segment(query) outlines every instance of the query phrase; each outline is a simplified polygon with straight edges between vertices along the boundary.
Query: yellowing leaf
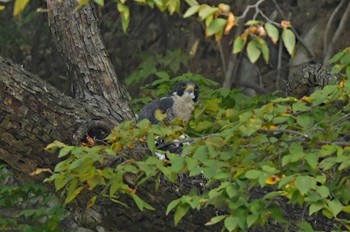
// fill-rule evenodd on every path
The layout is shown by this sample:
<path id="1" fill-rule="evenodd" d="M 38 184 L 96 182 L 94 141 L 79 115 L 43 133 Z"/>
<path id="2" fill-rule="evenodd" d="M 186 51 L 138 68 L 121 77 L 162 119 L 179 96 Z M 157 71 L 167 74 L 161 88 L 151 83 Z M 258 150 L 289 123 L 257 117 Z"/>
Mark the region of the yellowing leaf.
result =
<path id="1" fill-rule="evenodd" d="M 28 4 L 29 0 L 15 0 L 14 8 L 13 13 L 14 16 L 16 16 L 22 12 L 26 6 Z"/>
<path id="2" fill-rule="evenodd" d="M 276 44 L 279 38 L 279 32 L 277 28 L 277 27 L 270 23 L 266 23 L 265 25 L 265 29 L 267 33 L 267 34 L 273 43 Z"/>
<path id="3" fill-rule="evenodd" d="M 294 55 L 295 46 L 296 42 L 296 39 L 294 33 L 289 29 L 283 29 L 282 35 L 282 39 L 285 46 L 289 54 L 292 56 Z"/>
<path id="4" fill-rule="evenodd" d="M 205 224 L 206 226 L 215 224 L 221 221 L 227 217 L 229 215 L 218 215 L 220 216 L 216 216 L 212 218 Z"/>
<path id="5" fill-rule="evenodd" d="M 218 11 L 218 8 L 212 7 L 206 4 L 202 5 L 201 4 L 199 11 L 199 16 L 200 20 L 204 20 L 205 19 L 209 16 L 213 14 L 217 11 Z"/>
<path id="6" fill-rule="evenodd" d="M 274 175 L 266 179 L 266 183 L 272 185 L 277 183 L 282 179 Z"/>
<path id="7" fill-rule="evenodd" d="M 224 33 L 225 35 L 229 34 L 230 30 L 231 32 L 232 27 L 236 25 L 236 21 L 234 16 L 233 13 L 230 12 L 228 15 L 227 23 L 225 29 Z"/>
<path id="8" fill-rule="evenodd" d="M 95 204 L 97 196 L 96 195 L 92 197 L 89 201 L 87 205 L 87 208 L 90 208 Z"/>
<path id="9" fill-rule="evenodd" d="M 0 6 L 0 11 L 5 9 L 5 6 L 1 5 Z"/>
<path id="10" fill-rule="evenodd" d="M 200 6 L 198 5 L 193 5 L 195 6 L 191 6 L 190 9 L 189 7 L 183 16 L 185 18 L 187 18 L 193 15 L 199 11 Z"/>

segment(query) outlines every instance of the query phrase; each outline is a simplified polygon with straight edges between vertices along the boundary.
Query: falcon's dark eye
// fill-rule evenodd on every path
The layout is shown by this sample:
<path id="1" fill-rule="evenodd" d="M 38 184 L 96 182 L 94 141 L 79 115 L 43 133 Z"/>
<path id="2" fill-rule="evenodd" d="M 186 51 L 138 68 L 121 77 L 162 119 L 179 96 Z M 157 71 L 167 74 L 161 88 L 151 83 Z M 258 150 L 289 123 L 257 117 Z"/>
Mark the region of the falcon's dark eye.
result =
<path id="1" fill-rule="evenodd" d="M 187 86 L 188 85 L 184 84 L 183 83 L 182 88 L 186 88 Z"/>
<path id="2" fill-rule="evenodd" d="M 193 89 L 198 90 L 198 86 L 194 86 L 196 87 Z"/>

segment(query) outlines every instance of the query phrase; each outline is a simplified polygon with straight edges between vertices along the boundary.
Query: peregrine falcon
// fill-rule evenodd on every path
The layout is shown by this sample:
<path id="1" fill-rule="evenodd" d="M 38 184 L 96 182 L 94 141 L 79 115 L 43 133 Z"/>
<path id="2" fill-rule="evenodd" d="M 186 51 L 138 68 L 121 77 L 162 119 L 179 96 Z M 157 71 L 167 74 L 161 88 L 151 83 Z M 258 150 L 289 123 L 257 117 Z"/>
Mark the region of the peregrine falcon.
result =
<path id="1" fill-rule="evenodd" d="M 176 118 L 180 118 L 187 124 L 190 118 L 195 106 L 198 101 L 199 93 L 199 88 L 197 84 L 190 82 L 186 81 L 186 82 L 177 83 L 172 90 L 167 96 L 160 99 L 155 100 L 142 108 L 138 116 L 138 121 L 140 121 L 147 118 L 151 123 L 155 124 L 159 122 L 159 117 L 157 117 L 157 112 L 165 116 L 164 121 L 172 121 Z"/>

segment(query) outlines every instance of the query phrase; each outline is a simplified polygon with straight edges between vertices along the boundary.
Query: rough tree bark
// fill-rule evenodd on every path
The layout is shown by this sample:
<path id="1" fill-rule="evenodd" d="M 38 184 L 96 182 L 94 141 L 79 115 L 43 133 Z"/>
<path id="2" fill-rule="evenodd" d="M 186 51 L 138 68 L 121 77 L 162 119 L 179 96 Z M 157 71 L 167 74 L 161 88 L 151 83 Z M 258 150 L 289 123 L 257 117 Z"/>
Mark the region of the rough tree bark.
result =
<path id="1" fill-rule="evenodd" d="M 107 131 L 114 125 L 124 120 L 133 119 L 133 113 L 129 106 L 124 87 L 119 83 L 100 37 L 95 14 L 92 6 L 88 5 L 77 12 L 73 12 L 76 2 L 72 0 L 59 1 L 47 0 L 49 12 L 48 16 L 50 25 L 61 54 L 68 68 L 68 73 L 74 81 L 75 97 L 66 96 L 53 87 L 26 71 L 20 66 L 7 59 L 0 57 L 0 158 L 24 178 L 36 178 L 39 182 L 45 178 L 44 174 L 32 177 L 28 174 L 38 168 L 53 168 L 58 161 L 55 155 L 47 153 L 43 148 L 54 140 L 59 140 L 69 144 L 78 144 L 89 130 L 95 127 Z M 143 195 L 157 211 L 140 212 L 134 204 L 127 198 L 123 199 L 132 207 L 127 209 L 122 206 L 108 202 L 98 202 L 93 209 L 85 210 L 86 202 L 84 196 L 71 205 L 71 216 L 65 221 L 64 226 L 70 230 L 76 230 L 78 226 L 91 229 L 102 228 L 106 231 L 161 231 L 165 229 L 173 231 L 206 231 L 218 229 L 202 226 L 213 215 L 211 210 L 206 213 L 196 212 L 184 218 L 178 227 L 175 227 L 171 216 L 165 217 L 165 210 L 168 203 L 188 191 L 188 187 L 185 181 L 177 185 L 164 185 L 156 192 L 152 183 L 141 190 Z"/>

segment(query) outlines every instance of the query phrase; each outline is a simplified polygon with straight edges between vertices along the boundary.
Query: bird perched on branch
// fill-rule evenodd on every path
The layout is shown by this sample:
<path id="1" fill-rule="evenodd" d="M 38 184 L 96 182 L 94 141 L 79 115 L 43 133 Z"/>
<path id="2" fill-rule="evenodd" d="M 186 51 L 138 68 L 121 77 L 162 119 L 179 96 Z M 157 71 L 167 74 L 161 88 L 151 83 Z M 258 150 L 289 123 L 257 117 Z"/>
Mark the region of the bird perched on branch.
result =
<path id="1" fill-rule="evenodd" d="M 151 123 L 155 124 L 162 120 L 170 122 L 177 118 L 181 119 L 187 124 L 198 100 L 199 94 L 199 89 L 198 85 L 192 82 L 185 82 L 177 83 L 174 87 L 172 91 L 166 96 L 162 98 L 155 100 L 142 108 L 138 116 L 138 121 L 140 121 L 147 118 Z"/>
<path id="2" fill-rule="evenodd" d="M 195 106 L 198 101 L 199 93 L 199 89 L 198 85 L 192 82 L 187 81 L 176 84 L 170 93 L 166 96 L 162 98 L 155 100 L 142 108 L 138 116 L 138 121 L 141 121 L 143 119 L 148 119 L 151 123 L 155 124 L 160 121 L 169 122 L 173 121 L 177 118 L 183 120 L 187 124 L 194 110 Z M 181 154 L 183 144 L 188 143 L 188 139 L 182 134 L 179 138 L 170 142 L 165 142 L 163 139 L 159 138 L 156 139 L 156 145 L 159 150 L 168 151 L 174 153 Z M 156 153 L 157 157 L 162 160 L 166 159 L 166 155 L 161 153 Z"/>

